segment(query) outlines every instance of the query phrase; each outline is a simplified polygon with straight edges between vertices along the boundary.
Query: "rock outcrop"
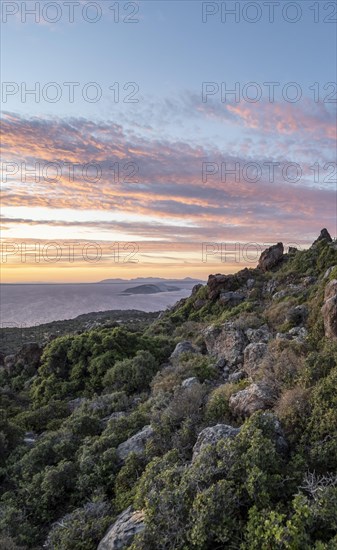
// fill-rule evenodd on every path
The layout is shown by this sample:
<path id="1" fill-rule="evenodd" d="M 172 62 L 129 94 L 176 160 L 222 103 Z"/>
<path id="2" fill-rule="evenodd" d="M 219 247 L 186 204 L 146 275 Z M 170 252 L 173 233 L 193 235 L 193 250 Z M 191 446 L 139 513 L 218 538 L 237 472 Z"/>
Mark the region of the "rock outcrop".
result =
<path id="1" fill-rule="evenodd" d="M 286 318 L 287 321 L 292 324 L 296 326 L 305 323 L 306 320 L 308 315 L 308 308 L 304 305 L 299 305 L 291 308 L 288 312 Z"/>
<path id="2" fill-rule="evenodd" d="M 170 361 L 177 361 L 183 353 L 198 353 L 194 346 L 193 346 L 191 342 L 187 341 L 182 341 L 184 342 L 179 342 L 176 346 L 170 357 Z"/>
<path id="3" fill-rule="evenodd" d="M 289 338 L 300 342 L 304 342 L 308 335 L 308 332 L 306 328 L 304 327 L 293 327 L 293 328 L 289 330 L 288 335 L 291 337 Z"/>
<path id="4" fill-rule="evenodd" d="M 253 376 L 260 366 L 262 361 L 266 355 L 268 350 L 268 344 L 261 342 L 257 343 L 252 343 L 247 346 L 244 351 L 244 360 L 243 369 L 249 376 Z"/>
<path id="5" fill-rule="evenodd" d="M 324 240 L 327 242 L 332 242 L 332 239 L 327 229 L 325 228 L 323 228 L 320 233 L 319 237 L 316 239 L 312 245 L 313 246 L 314 246 L 321 241 Z"/>
<path id="6" fill-rule="evenodd" d="M 193 302 L 193 308 L 196 310 L 198 310 L 205 306 L 207 304 L 207 300 L 199 298 Z"/>
<path id="7" fill-rule="evenodd" d="M 322 309 L 322 313 L 324 324 L 325 336 L 329 338 L 337 339 L 337 280 L 334 279 L 328 283 L 325 288 L 324 303 Z"/>
<path id="8" fill-rule="evenodd" d="M 181 384 L 181 387 L 186 389 L 191 387 L 194 385 L 199 383 L 197 377 L 190 377 L 185 379 L 184 379 Z"/>
<path id="9" fill-rule="evenodd" d="M 142 454 L 145 450 L 146 443 L 153 435 L 153 428 L 149 425 L 146 426 L 140 431 L 128 439 L 117 447 L 117 456 L 120 460 L 124 460 L 128 457 L 130 453 Z"/>
<path id="10" fill-rule="evenodd" d="M 289 283 L 287 287 L 279 291 L 275 292 L 272 296 L 273 301 L 281 300 L 282 299 L 286 297 L 300 294 L 304 292 L 305 292 L 306 288 L 305 286 L 301 284 L 297 285 Z"/>
<path id="11" fill-rule="evenodd" d="M 239 288 L 242 293 L 244 289 L 247 290 L 247 283 L 251 278 L 251 272 L 248 268 L 244 268 L 244 269 L 235 274 L 231 274 L 227 275 L 221 274 L 210 274 L 207 282 L 207 286 L 209 291 L 209 296 L 208 296 L 210 300 L 215 300 L 219 298 L 220 294 L 224 294 L 228 292 L 235 292 L 239 290 Z"/>
<path id="12" fill-rule="evenodd" d="M 193 296 L 197 294 L 198 292 L 204 285 L 200 283 L 199 283 L 195 285 L 192 289 L 191 295 Z"/>
<path id="13" fill-rule="evenodd" d="M 334 266 L 330 266 L 326 271 L 323 277 L 323 279 L 327 279 L 331 274 L 333 270 L 337 267 L 337 265 L 332 265 Z"/>
<path id="14" fill-rule="evenodd" d="M 235 277 L 234 275 L 229 275 L 217 274 L 215 275 L 209 275 L 208 282 L 207 280 L 207 285 L 209 289 L 209 300 L 216 300 L 219 296 L 221 291 L 230 291 L 234 285 Z"/>
<path id="15" fill-rule="evenodd" d="M 274 396 L 270 387 L 262 383 L 253 383 L 245 389 L 238 392 L 230 397 L 229 405 L 232 412 L 235 416 L 242 417 L 246 417 L 250 416 L 255 412 L 259 410 L 264 410 L 270 408 L 274 402 Z"/>
<path id="16" fill-rule="evenodd" d="M 42 348 L 35 342 L 30 342 L 23 345 L 21 349 L 15 354 L 8 355 L 4 359 L 4 365 L 6 370 L 10 373 L 15 369 L 24 370 L 26 374 L 30 374 L 32 376 L 35 374 L 39 366 L 42 353 Z"/>
<path id="17" fill-rule="evenodd" d="M 201 450 L 207 445 L 216 445 L 219 440 L 224 439 L 235 437 L 239 432 L 241 428 L 235 428 L 231 426 L 223 424 L 218 424 L 211 427 L 207 427 L 199 433 L 197 440 L 193 448 L 193 453 L 192 462 L 199 456 Z"/>
<path id="18" fill-rule="evenodd" d="M 246 337 L 243 330 L 235 326 L 235 323 L 227 322 L 220 327 L 212 326 L 206 328 L 203 333 L 207 350 L 210 355 L 219 359 L 224 359 L 227 366 L 231 369 L 243 363 L 243 351 L 247 343 Z"/>
<path id="19" fill-rule="evenodd" d="M 263 251 L 259 259 L 258 266 L 263 272 L 269 271 L 276 267 L 283 260 L 284 254 L 284 248 L 283 243 L 280 242 L 274 245 Z"/>
<path id="20" fill-rule="evenodd" d="M 131 507 L 129 507 L 119 515 L 113 525 L 109 529 L 99 544 L 97 550 L 123 550 L 130 546 L 134 537 L 145 529 L 144 518 L 144 513 L 141 511 L 133 511 Z"/>
<path id="21" fill-rule="evenodd" d="M 250 344 L 251 343 L 268 343 L 268 341 L 272 338 L 272 334 L 269 329 L 267 325 L 265 324 L 260 327 L 255 329 L 251 328 L 246 329 L 245 333 Z"/>
<path id="22" fill-rule="evenodd" d="M 221 292 L 219 298 L 219 302 L 225 305 L 232 306 L 233 306 L 240 304 L 244 299 L 245 301 L 245 295 L 242 293 L 235 291 L 228 291 L 226 292 Z"/>

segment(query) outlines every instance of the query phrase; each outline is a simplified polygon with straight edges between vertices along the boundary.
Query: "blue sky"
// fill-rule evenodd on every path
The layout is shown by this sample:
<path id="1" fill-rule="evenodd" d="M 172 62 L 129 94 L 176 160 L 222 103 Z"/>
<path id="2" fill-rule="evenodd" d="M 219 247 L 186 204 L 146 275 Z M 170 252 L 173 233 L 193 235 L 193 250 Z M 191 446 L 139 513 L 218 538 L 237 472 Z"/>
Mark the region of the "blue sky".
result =
<path id="1" fill-rule="evenodd" d="M 336 79 L 336 29 L 334 24 L 325 22 L 313 23 L 314 12 L 309 9 L 310 2 L 304 1 L 297 2 L 303 12 L 300 21 L 291 23 L 285 21 L 280 6 L 275 8 L 275 23 L 268 22 L 268 10 L 264 2 L 254 2 L 262 7 L 262 20 L 252 24 L 244 20 L 242 8 L 248 2 L 241 2 L 240 21 L 236 24 L 231 16 L 226 23 L 221 23 L 220 15 L 209 16 L 207 24 L 202 22 L 202 6 L 205 2 L 189 0 L 150 0 L 139 2 L 138 24 L 124 24 L 121 19 L 132 9 L 124 10 L 126 2 L 120 2 L 120 23 L 114 23 L 113 14 L 109 9 L 113 1 L 94 2 L 103 7 L 101 20 L 91 24 L 83 20 L 80 6 L 75 10 L 75 23 L 68 23 L 68 11 L 61 0 L 62 18 L 58 23 L 35 23 L 34 16 L 27 14 L 27 23 L 20 22 L 20 14 L 8 18 L 8 23 L 3 25 L 3 44 L 6 49 L 2 59 L 3 81 L 34 83 L 77 81 L 83 84 L 92 81 L 99 83 L 104 91 L 106 114 L 113 114 L 109 100 L 108 87 L 117 81 L 121 83 L 134 81 L 139 84 L 141 96 L 160 98 L 174 98 L 187 92 L 199 93 L 202 81 L 210 81 L 234 83 L 277 81 L 281 83 L 296 81 L 303 87 L 303 92 L 310 94 L 308 87 L 316 81 L 323 83 Z M 22 112 L 73 115 L 79 110 L 83 116 L 100 116 L 95 109 L 97 105 L 80 101 L 70 105 L 64 93 L 64 100 L 52 105 L 42 101 L 38 106 L 30 99 L 25 106 L 17 97 L 8 101 L 8 107 Z M 230 7 L 239 2 L 218 2 Z M 328 10 L 322 10 L 322 16 L 327 17 Z M 294 13 L 289 9 L 289 16 L 294 17 Z"/>

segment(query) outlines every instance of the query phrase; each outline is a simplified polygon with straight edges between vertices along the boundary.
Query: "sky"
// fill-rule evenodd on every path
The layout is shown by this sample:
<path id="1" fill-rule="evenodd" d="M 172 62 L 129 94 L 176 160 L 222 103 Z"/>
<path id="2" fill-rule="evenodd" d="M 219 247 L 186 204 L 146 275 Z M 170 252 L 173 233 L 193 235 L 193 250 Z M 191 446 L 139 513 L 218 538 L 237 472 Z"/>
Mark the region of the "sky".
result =
<path id="1" fill-rule="evenodd" d="M 336 105 L 337 99 L 336 50 L 337 2 L 325 1 L 222 1 L 167 0 L 118 1 L 1 1 L 2 137 L 1 183 L 2 187 L 2 239 L 1 258 L 3 282 L 82 282 L 117 277 L 153 276 L 206 278 L 209 273 L 238 271 L 243 265 L 254 266 L 263 248 L 281 240 L 287 246 L 307 247 L 325 226 L 336 238 Z"/>

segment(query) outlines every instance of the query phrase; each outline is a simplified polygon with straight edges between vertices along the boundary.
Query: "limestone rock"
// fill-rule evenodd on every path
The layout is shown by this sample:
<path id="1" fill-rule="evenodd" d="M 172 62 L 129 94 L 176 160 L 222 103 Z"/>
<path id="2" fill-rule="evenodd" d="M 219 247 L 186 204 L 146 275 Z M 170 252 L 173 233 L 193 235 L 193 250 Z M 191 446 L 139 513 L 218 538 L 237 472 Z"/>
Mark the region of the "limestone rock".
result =
<path id="1" fill-rule="evenodd" d="M 229 275 L 217 274 L 215 275 L 209 275 L 208 282 L 207 280 L 207 285 L 209 289 L 209 296 L 210 300 L 214 300 L 218 298 L 221 292 L 233 290 L 233 286 L 235 286 L 235 275 Z"/>
<path id="2" fill-rule="evenodd" d="M 325 286 L 324 299 L 325 301 L 331 298 L 337 294 L 337 279 L 333 279 Z"/>
<path id="3" fill-rule="evenodd" d="M 325 288 L 325 302 L 321 310 L 324 322 L 325 336 L 329 338 L 337 339 L 337 280 L 335 279 L 327 284 Z"/>
<path id="4" fill-rule="evenodd" d="M 224 439 L 235 437 L 239 432 L 241 428 L 235 428 L 231 426 L 223 424 L 218 424 L 211 427 L 207 427 L 199 433 L 197 440 L 193 448 L 193 455 L 192 462 L 196 459 L 203 447 L 207 445 L 216 445 L 219 440 Z"/>
<path id="5" fill-rule="evenodd" d="M 251 416 L 255 411 L 267 409 L 273 405 L 274 401 L 274 396 L 270 387 L 262 383 L 253 383 L 245 389 L 238 392 L 230 397 L 229 405 L 233 414 L 240 417 L 246 417 Z"/>
<path id="6" fill-rule="evenodd" d="M 182 381 L 181 386 L 184 388 L 189 388 L 194 385 L 198 383 L 199 383 L 197 378 L 195 377 L 190 377 Z"/>
<path id="7" fill-rule="evenodd" d="M 253 278 L 249 278 L 246 283 L 247 288 L 250 290 L 254 287 L 255 283 L 255 279 Z"/>
<path id="8" fill-rule="evenodd" d="M 284 248 L 283 243 L 280 242 L 274 245 L 263 251 L 259 259 L 258 266 L 263 272 L 270 271 L 275 267 L 282 261 L 284 254 Z"/>
<path id="9" fill-rule="evenodd" d="M 197 310 L 201 309 L 205 304 L 206 306 L 207 300 L 199 298 L 200 299 L 195 300 L 194 304 L 193 302 L 193 307 L 196 311 Z"/>
<path id="10" fill-rule="evenodd" d="M 337 265 L 332 265 L 334 266 L 329 267 L 326 271 L 323 277 L 323 279 L 325 279 L 329 277 L 332 272 L 337 266 Z"/>
<path id="11" fill-rule="evenodd" d="M 263 359 L 267 354 L 268 348 L 267 344 L 262 342 L 258 343 L 252 343 L 247 346 L 244 351 L 244 371 L 250 376 L 259 368 L 261 363 Z"/>
<path id="12" fill-rule="evenodd" d="M 279 300 L 284 298 L 288 296 L 296 295 L 300 294 L 306 290 L 305 286 L 303 285 L 288 284 L 286 288 L 279 291 L 274 294 L 273 293 L 272 299 L 275 300 Z"/>
<path id="13" fill-rule="evenodd" d="M 275 293 L 277 286 L 277 281 L 273 279 L 272 279 L 268 281 L 267 281 L 263 284 L 262 293 L 263 296 L 265 297 L 271 295 L 272 295 Z"/>
<path id="14" fill-rule="evenodd" d="M 28 375 L 32 376 L 36 373 L 40 363 L 40 359 L 42 354 L 42 348 L 35 342 L 31 342 L 23 345 L 21 349 L 14 355 L 9 355 L 4 358 L 4 365 L 7 372 L 14 374 L 14 371 L 23 371 Z"/>
<path id="15" fill-rule="evenodd" d="M 275 337 L 277 341 L 278 340 L 291 340 L 292 338 L 291 334 L 287 333 L 277 333 Z"/>
<path id="16" fill-rule="evenodd" d="M 180 357 L 183 353 L 197 353 L 197 351 L 194 347 L 191 342 L 187 341 L 183 341 L 183 342 L 178 343 L 175 348 L 170 357 L 170 361 L 178 361 Z"/>
<path id="17" fill-rule="evenodd" d="M 308 310 L 306 306 L 304 305 L 300 305 L 290 308 L 290 309 L 287 314 L 286 319 L 286 320 L 292 324 L 297 325 L 295 326 L 302 324 L 306 321 L 308 314 Z"/>
<path id="18" fill-rule="evenodd" d="M 117 447 L 117 457 L 121 460 L 125 460 L 130 453 L 142 454 L 145 450 L 145 446 L 147 442 L 153 435 L 153 430 L 151 426 L 147 425 L 140 431 L 122 443 Z"/>
<path id="19" fill-rule="evenodd" d="M 194 286 L 192 289 L 191 295 L 194 296 L 204 285 L 200 283 L 199 283 L 195 285 Z"/>
<path id="20" fill-rule="evenodd" d="M 242 364 L 243 358 L 243 351 L 247 342 L 246 337 L 242 329 L 235 326 L 235 323 L 227 322 L 220 327 L 212 326 L 206 328 L 203 332 L 207 350 L 210 355 L 219 359 L 223 358 L 229 368 Z"/>
<path id="21" fill-rule="evenodd" d="M 239 292 L 233 291 L 226 291 L 228 292 L 224 292 L 220 293 L 219 302 L 225 305 L 231 306 L 235 306 L 239 304 L 244 300 L 245 300 L 245 295 Z"/>
<path id="22" fill-rule="evenodd" d="M 208 279 L 207 284 L 209 291 L 209 300 L 215 300 L 219 297 L 221 293 L 232 292 L 242 289 L 247 286 L 247 282 L 251 277 L 251 272 L 248 268 L 244 268 L 244 269 L 235 274 L 231 274 L 227 275 L 221 274 L 209 275 Z"/>
<path id="23" fill-rule="evenodd" d="M 267 343 L 272 337 L 272 335 L 267 325 L 266 324 L 256 329 L 250 328 L 246 329 L 245 333 L 250 343 L 262 343 L 260 342 Z"/>
<path id="24" fill-rule="evenodd" d="M 293 339 L 299 342 L 304 342 L 308 335 L 308 332 L 306 328 L 304 327 L 292 327 L 287 334 Z"/>
<path id="25" fill-rule="evenodd" d="M 134 537 L 145 529 L 144 518 L 144 513 L 141 511 L 133 511 L 131 507 L 129 507 L 119 515 L 113 525 L 109 529 L 99 544 L 97 550 L 122 550 L 127 548 L 131 544 Z"/>
<path id="26" fill-rule="evenodd" d="M 247 377 L 247 376 L 246 372 L 239 370 L 240 371 L 236 371 L 228 376 L 228 382 L 231 383 L 236 383 Z"/>
<path id="27" fill-rule="evenodd" d="M 324 240 L 327 242 L 332 242 L 332 239 L 329 233 L 326 228 L 323 228 L 320 233 L 319 237 L 316 239 L 312 245 L 313 246 L 314 246 L 319 242 L 323 240 Z"/>

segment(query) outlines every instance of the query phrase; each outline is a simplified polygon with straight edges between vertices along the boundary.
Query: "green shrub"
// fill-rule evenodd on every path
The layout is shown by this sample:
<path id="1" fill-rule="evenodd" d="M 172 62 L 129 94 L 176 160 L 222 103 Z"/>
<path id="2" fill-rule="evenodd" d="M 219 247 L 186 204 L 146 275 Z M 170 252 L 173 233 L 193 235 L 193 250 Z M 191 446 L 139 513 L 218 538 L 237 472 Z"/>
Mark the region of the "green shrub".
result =
<path id="1" fill-rule="evenodd" d="M 48 429 L 54 429 L 59 426 L 66 417 L 70 415 L 70 410 L 66 403 L 62 401 L 54 401 L 52 400 L 46 405 L 38 409 L 23 411 L 15 417 L 15 423 L 27 431 L 32 431 L 38 433 L 40 433 Z M 51 427 L 52 422 L 53 426 Z"/>
<path id="2" fill-rule="evenodd" d="M 118 362 L 124 359 L 131 359 L 140 351 L 152 354 L 158 364 L 166 358 L 172 350 L 172 346 L 167 338 L 160 336 L 151 337 L 129 331 L 122 327 L 94 330 L 80 335 L 57 338 L 46 347 L 42 357 L 42 362 L 30 391 L 33 407 L 38 408 L 47 404 L 51 400 L 63 400 L 83 396 L 90 397 L 104 389 L 103 381 L 105 374 Z M 152 369 L 152 360 L 150 365 Z"/>
<path id="3" fill-rule="evenodd" d="M 224 423 L 228 423 L 233 421 L 229 406 L 229 400 L 231 395 L 245 388 L 249 384 L 249 380 L 243 380 L 235 384 L 227 383 L 220 386 L 213 390 L 209 397 L 206 407 L 206 421 L 213 423 L 221 422 Z"/>
<path id="4" fill-rule="evenodd" d="M 96 550 L 98 544 L 112 520 L 112 515 L 110 507 L 105 501 L 94 501 L 86 504 L 83 508 L 79 508 L 64 517 L 53 525 L 49 533 L 44 547 L 50 550 Z"/>
<path id="5" fill-rule="evenodd" d="M 118 513 L 122 512 L 125 509 L 132 504 L 136 491 L 137 483 L 143 473 L 145 466 L 145 461 L 144 457 L 131 453 L 126 459 L 124 464 L 118 473 L 116 477 L 114 490 L 115 492 L 115 506 Z"/>
<path id="6" fill-rule="evenodd" d="M 198 378 L 200 382 L 204 382 L 206 380 L 210 380 L 215 378 L 218 376 L 218 372 L 214 364 L 214 360 L 207 356 L 198 354 L 194 354 L 186 352 L 182 354 L 179 358 L 179 364 L 178 371 L 180 370 L 184 372 L 185 378 L 189 377 L 194 376 Z"/>
<path id="7" fill-rule="evenodd" d="M 148 389 L 151 381 L 158 369 L 158 363 L 149 351 L 138 351 L 136 355 L 131 359 L 126 359 L 116 362 L 113 367 L 108 370 L 105 375 L 103 381 L 104 386 L 111 390 L 124 391 L 128 394 L 130 394 Z"/>
<path id="8" fill-rule="evenodd" d="M 309 459 L 310 467 L 318 472 L 333 471 L 337 471 L 337 394 L 336 390 L 337 384 L 337 367 L 334 367 L 328 376 L 320 380 L 318 384 L 313 388 L 312 392 L 311 403 L 312 411 L 307 423 L 306 429 L 303 435 L 303 443 L 306 447 Z"/>
<path id="9" fill-rule="evenodd" d="M 155 431 L 153 443 L 152 453 L 157 454 L 162 454 L 172 447 L 177 449 L 182 455 L 186 457 L 190 456 L 192 448 L 195 442 L 203 420 L 205 402 L 205 398 L 207 393 L 207 387 L 198 383 L 186 388 L 178 387 L 168 402 L 164 401 L 164 407 L 159 410 L 152 408 L 151 423 Z"/>

